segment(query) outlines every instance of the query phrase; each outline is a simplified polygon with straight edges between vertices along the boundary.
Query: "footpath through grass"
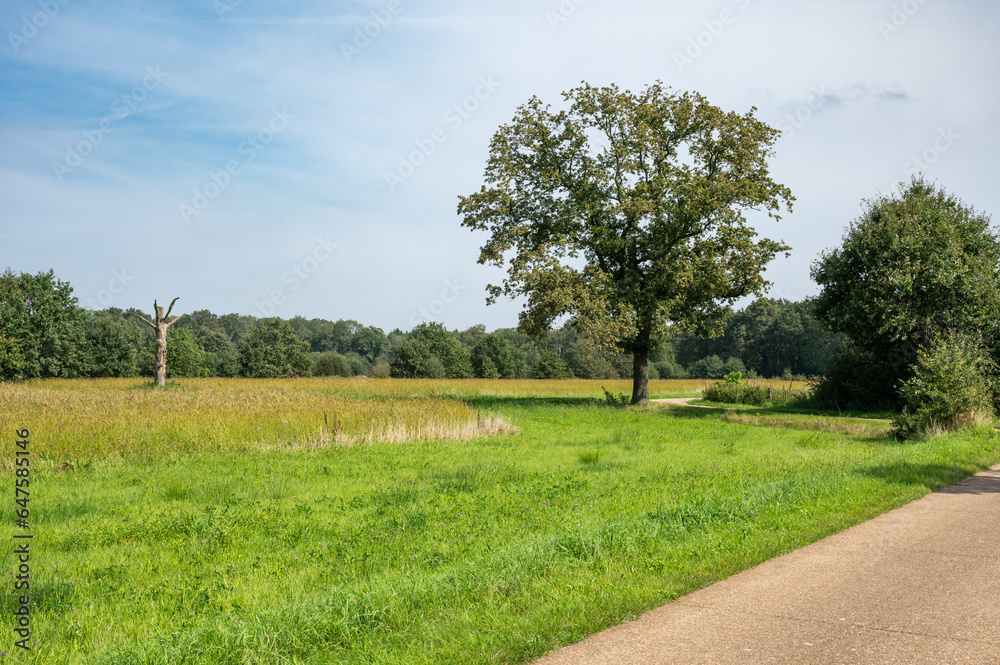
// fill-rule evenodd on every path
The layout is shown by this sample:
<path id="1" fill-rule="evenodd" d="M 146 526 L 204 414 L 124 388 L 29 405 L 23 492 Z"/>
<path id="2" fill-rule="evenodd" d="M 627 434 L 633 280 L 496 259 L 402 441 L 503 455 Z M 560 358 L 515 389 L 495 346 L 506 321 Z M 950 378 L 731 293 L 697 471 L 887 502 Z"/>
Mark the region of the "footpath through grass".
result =
<path id="1" fill-rule="evenodd" d="M 885 511 L 1000 461 L 997 436 L 990 430 L 901 445 L 874 430 L 859 434 L 780 423 L 727 422 L 725 413 L 702 409 L 615 409 L 604 406 L 598 381 L 587 398 L 554 381 L 548 398 L 541 389 L 527 395 L 495 384 L 454 386 L 455 394 L 477 414 L 495 413 L 517 428 L 517 433 L 467 441 L 361 444 L 235 452 L 187 452 L 143 461 L 117 456 L 73 468 L 51 459 L 36 467 L 31 483 L 33 651 L 30 661 L 13 652 L 14 577 L 0 596 L 1 661 L 49 663 L 518 663 L 627 619 L 685 593 Z M 205 394 L 197 422 L 225 422 L 237 417 L 215 406 L 215 384 L 193 384 Z M 3 571 L 14 571 L 12 530 L 6 526 Z M 43 456 L 47 431 L 33 428 L 34 455 Z M 14 427 L 34 427 L 29 416 L 29 422 L 4 422 L 12 451 Z M 326 387 L 354 391 L 354 399 L 365 395 L 355 384 L 330 382 Z M 317 382 L 287 382 L 288 390 L 315 391 Z M 400 381 L 397 397 L 420 398 L 406 391 Z M 87 391 L 90 382 L 58 389 Z"/>

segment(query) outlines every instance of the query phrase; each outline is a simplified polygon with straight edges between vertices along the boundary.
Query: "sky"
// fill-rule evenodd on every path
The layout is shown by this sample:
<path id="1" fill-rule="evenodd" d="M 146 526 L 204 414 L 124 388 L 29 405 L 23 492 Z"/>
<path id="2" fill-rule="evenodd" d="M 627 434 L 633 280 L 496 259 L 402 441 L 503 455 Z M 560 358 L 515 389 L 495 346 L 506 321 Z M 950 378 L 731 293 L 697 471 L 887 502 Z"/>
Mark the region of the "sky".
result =
<path id="1" fill-rule="evenodd" d="M 793 249 L 767 267 L 771 297 L 799 300 L 817 293 L 809 268 L 822 251 L 840 245 L 845 227 L 861 213 L 863 203 L 920 173 L 985 214 L 1000 212 L 997 159 L 1000 154 L 1000 5 L 988 0 L 723 0 L 700 2 L 625 0 L 287 2 L 240 0 L 158 3 L 73 0 L 6 0 L 0 8 L 0 269 L 34 273 L 53 269 L 88 309 L 140 307 L 179 298 L 174 314 L 198 310 L 266 316 L 349 319 L 390 330 L 436 320 L 455 330 L 482 323 L 490 330 L 515 326 L 522 302 L 504 300 L 487 307 L 485 286 L 502 281 L 503 271 L 476 263 L 486 235 L 461 227 L 457 198 L 480 189 L 491 136 L 533 95 L 559 109 L 562 92 L 585 82 L 638 91 L 657 80 L 677 91 L 697 91 L 725 111 L 749 112 L 783 132 L 770 163 L 772 177 L 792 190 L 795 205 L 778 223 L 751 211 L 747 216 L 762 236 L 782 240 Z"/>

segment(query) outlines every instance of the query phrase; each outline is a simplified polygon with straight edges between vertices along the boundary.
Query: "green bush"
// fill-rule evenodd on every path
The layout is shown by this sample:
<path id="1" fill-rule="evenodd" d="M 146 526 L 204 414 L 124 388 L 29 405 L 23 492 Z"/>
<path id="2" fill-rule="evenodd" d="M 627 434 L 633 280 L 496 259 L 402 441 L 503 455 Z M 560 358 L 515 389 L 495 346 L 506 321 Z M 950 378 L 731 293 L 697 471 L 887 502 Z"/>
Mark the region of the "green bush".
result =
<path id="1" fill-rule="evenodd" d="M 756 406 L 801 406 L 809 395 L 804 391 L 794 389 L 790 386 L 775 390 L 771 387 L 762 385 L 750 385 L 743 381 L 742 372 L 737 371 L 724 375 L 724 380 L 713 384 L 703 389 L 702 398 L 709 401 L 732 404 L 744 404 Z"/>
<path id="2" fill-rule="evenodd" d="M 733 404 L 745 404 L 757 406 L 762 406 L 768 403 L 768 393 L 767 388 L 757 385 L 748 385 L 737 378 L 736 382 L 729 381 L 717 382 L 703 389 L 702 394 L 703 399 L 714 402 Z"/>
<path id="3" fill-rule="evenodd" d="M 617 393 L 619 394 L 612 393 L 602 386 L 602 391 L 604 392 L 606 405 L 616 407 L 622 407 L 630 405 L 631 400 L 631 396 L 623 393 Z"/>
<path id="4" fill-rule="evenodd" d="M 899 434 L 903 436 L 953 430 L 989 421 L 994 415 L 992 403 L 994 395 L 989 376 L 995 366 L 977 341 L 965 335 L 954 334 L 949 336 L 939 336 L 927 347 L 918 352 L 917 361 L 912 367 L 912 376 L 899 384 L 898 393 L 904 405 L 903 414 L 894 421 Z"/>

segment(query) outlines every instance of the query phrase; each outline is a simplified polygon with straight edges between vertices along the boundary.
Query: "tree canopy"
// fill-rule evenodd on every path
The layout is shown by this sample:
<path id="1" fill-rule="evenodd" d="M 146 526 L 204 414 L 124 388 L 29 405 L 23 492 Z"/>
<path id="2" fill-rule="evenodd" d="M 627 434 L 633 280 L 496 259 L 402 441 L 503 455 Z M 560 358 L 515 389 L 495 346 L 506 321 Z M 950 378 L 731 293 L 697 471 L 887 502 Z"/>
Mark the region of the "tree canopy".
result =
<path id="1" fill-rule="evenodd" d="M 45 378 L 52 377 L 71 378 L 89 374 L 87 346 L 83 326 L 83 311 L 79 306 L 69 283 L 58 279 L 52 270 L 34 275 L 27 273 L 16 274 L 8 268 L 0 277 L 0 366 L 4 373 L 0 378 Z"/>
<path id="2" fill-rule="evenodd" d="M 909 185 L 900 187 L 899 196 L 884 196 L 866 202 L 863 214 L 848 227 L 842 246 L 823 253 L 813 266 L 812 276 L 822 289 L 814 304 L 816 317 L 835 331 L 846 334 L 857 348 L 851 352 L 856 362 L 845 356 L 828 379 L 852 374 L 851 366 L 861 364 L 879 369 L 864 373 L 871 379 L 846 391 L 837 391 L 829 381 L 826 391 L 856 403 L 894 402 L 897 382 L 908 378 L 919 353 L 939 336 L 972 335 L 996 346 L 1000 306 L 1000 237 L 991 229 L 989 218 L 921 178 L 914 178 Z"/>
<path id="3" fill-rule="evenodd" d="M 562 315 L 569 315 L 580 330 L 604 346 L 633 354 L 633 404 L 647 401 L 649 356 L 672 325 L 706 331 L 716 328 L 732 303 L 748 294 L 762 294 L 767 284 L 761 270 L 776 254 L 789 248 L 777 241 L 758 238 L 742 213 L 758 208 L 777 220 L 781 206 L 790 207 L 793 198 L 788 188 L 771 180 L 766 162 L 780 133 L 748 113 L 723 112 L 696 93 L 676 93 L 656 83 L 637 95 L 613 86 L 598 88 L 585 84 L 562 95 L 570 108 L 556 112 L 536 97 L 518 109 L 512 122 L 500 127 L 493 137 L 485 171 L 486 183 L 479 192 L 460 198 L 458 209 L 465 227 L 490 233 L 478 262 L 508 268 L 503 284 L 488 286 L 488 303 L 503 295 L 528 298 L 520 317 L 521 330 L 538 335 Z"/>
<path id="4" fill-rule="evenodd" d="M 299 340 L 295 335 L 289 323 L 279 318 L 270 318 L 262 321 L 260 326 L 248 332 L 240 345 L 240 361 L 243 375 L 252 378 L 277 378 L 299 376 L 308 376 L 311 362 L 307 352 L 308 344 Z"/>
<path id="5" fill-rule="evenodd" d="M 409 338 L 397 348 L 395 360 L 390 365 L 392 376 L 399 378 L 411 378 L 423 376 L 429 378 L 469 378 L 473 376 L 469 349 L 448 333 L 444 326 L 438 323 L 424 323 L 416 326 L 411 332 Z"/>

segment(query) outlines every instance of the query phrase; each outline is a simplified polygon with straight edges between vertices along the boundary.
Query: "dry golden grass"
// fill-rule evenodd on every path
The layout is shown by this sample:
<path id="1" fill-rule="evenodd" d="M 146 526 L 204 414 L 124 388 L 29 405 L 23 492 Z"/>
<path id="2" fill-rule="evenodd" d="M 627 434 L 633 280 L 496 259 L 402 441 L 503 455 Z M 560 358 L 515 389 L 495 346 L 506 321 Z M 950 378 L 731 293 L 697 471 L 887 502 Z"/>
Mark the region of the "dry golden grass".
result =
<path id="1" fill-rule="evenodd" d="M 0 417 L 6 431 L 29 427 L 38 457 L 51 462 L 82 462 L 103 459 L 156 459 L 171 455 L 234 451 L 314 448 L 338 444 L 439 440 L 458 441 L 513 432 L 513 426 L 496 416 L 479 414 L 459 400 L 429 394 L 409 396 L 385 389 L 365 399 L 353 393 L 354 384 L 321 380 L 281 381 L 229 380 L 216 379 L 186 380 L 178 387 L 154 390 L 143 380 L 34 381 L 21 384 L 0 384 Z"/>

